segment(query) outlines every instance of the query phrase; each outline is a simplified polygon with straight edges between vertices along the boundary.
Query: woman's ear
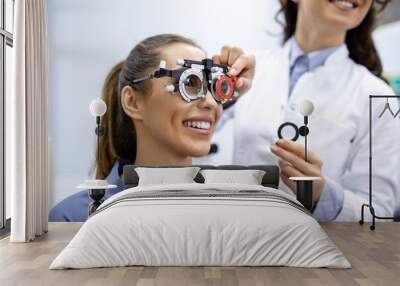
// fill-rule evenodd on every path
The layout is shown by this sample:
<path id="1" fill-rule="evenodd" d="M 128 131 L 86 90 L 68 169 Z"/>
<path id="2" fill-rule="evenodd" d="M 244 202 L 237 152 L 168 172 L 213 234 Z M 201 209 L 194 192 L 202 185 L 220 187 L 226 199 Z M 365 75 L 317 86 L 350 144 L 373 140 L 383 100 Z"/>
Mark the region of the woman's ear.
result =
<path id="1" fill-rule="evenodd" d="M 144 107 L 143 96 L 141 96 L 129 86 L 124 86 L 121 92 L 121 101 L 122 107 L 126 114 L 133 119 L 138 120 L 143 120 L 143 115 Z"/>

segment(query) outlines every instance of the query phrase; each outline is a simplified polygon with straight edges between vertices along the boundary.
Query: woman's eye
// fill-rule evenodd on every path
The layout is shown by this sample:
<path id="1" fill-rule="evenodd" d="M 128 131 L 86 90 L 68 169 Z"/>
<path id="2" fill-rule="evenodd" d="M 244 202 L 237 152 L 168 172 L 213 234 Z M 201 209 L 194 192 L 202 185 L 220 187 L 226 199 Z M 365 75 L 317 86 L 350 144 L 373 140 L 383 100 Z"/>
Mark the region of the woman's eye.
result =
<path id="1" fill-rule="evenodd" d="M 188 86 L 193 86 L 194 84 L 193 80 L 189 78 L 185 80 L 187 81 L 184 83 Z"/>

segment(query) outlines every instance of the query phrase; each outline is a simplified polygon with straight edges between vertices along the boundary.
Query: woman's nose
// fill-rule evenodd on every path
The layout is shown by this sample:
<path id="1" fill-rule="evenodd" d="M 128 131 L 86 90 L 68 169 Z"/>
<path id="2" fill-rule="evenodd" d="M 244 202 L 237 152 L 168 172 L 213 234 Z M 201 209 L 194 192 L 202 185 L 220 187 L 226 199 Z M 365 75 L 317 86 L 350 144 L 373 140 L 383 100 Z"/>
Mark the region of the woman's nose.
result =
<path id="1" fill-rule="evenodd" d="M 199 102 L 199 107 L 203 109 L 211 109 L 209 110 L 215 109 L 219 107 L 219 105 L 209 91 L 208 91 L 205 97 L 200 99 Z"/>

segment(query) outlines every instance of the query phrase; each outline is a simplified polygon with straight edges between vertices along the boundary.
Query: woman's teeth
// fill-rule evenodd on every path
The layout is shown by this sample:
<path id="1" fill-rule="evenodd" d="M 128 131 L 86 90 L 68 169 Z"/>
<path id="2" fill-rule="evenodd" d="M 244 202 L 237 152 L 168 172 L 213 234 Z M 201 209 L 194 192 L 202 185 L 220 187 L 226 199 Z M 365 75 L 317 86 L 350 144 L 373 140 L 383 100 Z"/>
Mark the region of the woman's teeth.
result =
<path id="1" fill-rule="evenodd" d="M 332 3 L 339 8 L 346 10 L 350 10 L 356 7 L 356 6 L 352 1 L 348 0 L 331 0 Z"/>
<path id="2" fill-rule="evenodd" d="M 206 121 L 185 121 L 184 124 L 187 127 L 189 127 L 201 129 L 206 129 L 206 130 L 210 129 L 211 125 L 211 123 Z"/>

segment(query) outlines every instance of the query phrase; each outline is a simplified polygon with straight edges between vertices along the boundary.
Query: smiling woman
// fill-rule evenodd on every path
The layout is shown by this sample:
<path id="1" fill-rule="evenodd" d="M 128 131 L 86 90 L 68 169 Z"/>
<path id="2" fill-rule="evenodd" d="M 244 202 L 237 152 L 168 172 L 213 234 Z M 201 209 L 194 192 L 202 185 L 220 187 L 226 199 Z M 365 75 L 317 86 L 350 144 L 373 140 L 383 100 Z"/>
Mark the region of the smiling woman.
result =
<path id="1" fill-rule="evenodd" d="M 164 68 L 175 69 L 180 67 L 177 63 L 177 59 L 185 59 L 195 61 L 200 61 L 207 57 L 205 52 L 192 40 L 177 35 L 167 34 L 162 34 L 145 39 L 134 47 L 126 59 L 113 68 L 106 79 L 103 89 L 103 98 L 109 109 L 102 119 L 107 131 L 100 141 L 96 166 L 96 177 L 100 179 L 106 178 L 109 183 L 120 186 L 107 192 L 105 199 L 122 190 L 122 184 L 118 172 L 119 161 L 123 160 L 133 162 L 137 165 L 192 165 L 192 157 L 204 156 L 208 154 L 211 145 L 210 141 L 222 112 L 222 105 L 217 102 L 208 90 L 201 98 L 187 102 L 180 93 L 169 88 L 176 80 L 169 77 L 153 78 L 149 81 L 148 75 L 158 69 L 161 61 Z M 86 190 L 64 199 L 51 210 L 49 216 L 49 221 L 85 221 L 88 215 L 87 209 L 90 202 Z M 187 82 L 187 86 L 194 83 Z"/>
<path id="2" fill-rule="evenodd" d="M 165 61 L 166 69 L 178 69 L 177 59 L 186 59 L 200 61 L 206 57 L 205 52 L 192 42 L 170 35 L 162 35 L 149 38 L 144 41 L 134 48 L 125 62 L 120 75 L 120 95 L 121 99 L 120 114 L 126 114 L 125 119 L 132 121 L 136 135 L 136 157 L 129 156 L 136 164 L 145 165 L 164 165 L 168 164 L 185 165 L 190 165 L 193 157 L 202 156 L 209 153 L 211 136 L 222 111 L 222 107 L 213 98 L 209 92 L 201 99 L 188 102 L 181 97 L 180 92 L 168 92 L 168 86 L 175 83 L 174 79 L 164 77 L 160 78 L 155 78 L 150 81 L 142 81 L 134 83 L 135 79 L 142 79 L 147 73 L 155 71 L 161 60 Z M 147 58 L 152 60 L 147 62 Z"/>
<path id="3" fill-rule="evenodd" d="M 369 146 L 368 133 L 368 114 L 380 114 L 384 107 L 376 105 L 371 111 L 368 106 L 368 96 L 372 94 L 385 95 L 394 95 L 393 91 L 384 79 L 382 65 L 372 37 L 378 12 L 383 10 L 390 1 L 356 0 L 280 0 L 281 6 L 277 19 L 283 14 L 283 47 L 276 49 L 259 51 L 256 55 L 256 70 L 251 90 L 237 102 L 231 112 L 224 112 L 218 131 L 223 129 L 223 123 L 230 121 L 233 126 L 233 149 L 231 163 L 243 165 L 279 163 L 282 182 L 280 188 L 292 192 L 297 192 L 297 186 L 290 177 L 319 177 L 313 188 L 313 216 L 322 221 L 358 221 L 360 217 L 360 206 L 369 199 L 368 188 L 371 184 L 368 175 Z M 384 117 L 373 129 L 374 149 L 385 151 L 374 161 L 376 168 L 386 173 L 373 176 L 374 188 L 381 191 L 373 196 L 379 216 L 392 217 L 400 182 L 398 174 L 400 146 L 392 143 L 400 141 L 399 132 L 387 132 L 387 130 L 399 130 L 400 122 Z M 310 119 L 312 125 L 308 137 L 308 161 L 304 153 L 305 137 L 295 142 L 276 140 L 276 132 L 282 122 L 291 122 L 297 125 L 303 124 L 304 119 L 298 109 L 304 99 L 311 101 L 316 108 Z M 220 58 L 225 59 L 222 63 L 230 64 L 229 56 L 234 47 L 221 50 Z M 373 220 L 369 213 L 367 220 Z"/>
<path id="4" fill-rule="evenodd" d="M 110 131 L 100 143 L 100 155 L 97 164 L 97 178 L 104 178 L 109 172 L 116 159 L 125 159 L 143 165 L 190 165 L 192 157 L 207 155 L 210 148 L 210 140 L 217 122 L 221 115 L 222 109 L 208 92 L 203 99 L 187 102 L 176 92 L 167 91 L 170 84 L 175 82 L 173 78 L 155 78 L 148 81 L 140 80 L 157 69 L 161 61 L 165 61 L 166 67 L 173 69 L 179 67 L 176 63 L 177 59 L 202 60 L 207 56 L 199 46 L 189 39 L 174 35 L 158 35 L 147 39 L 138 44 L 131 52 L 122 65 L 119 77 L 118 90 L 109 89 L 105 99 L 110 108 L 110 113 L 106 114 L 105 120 Z"/>

